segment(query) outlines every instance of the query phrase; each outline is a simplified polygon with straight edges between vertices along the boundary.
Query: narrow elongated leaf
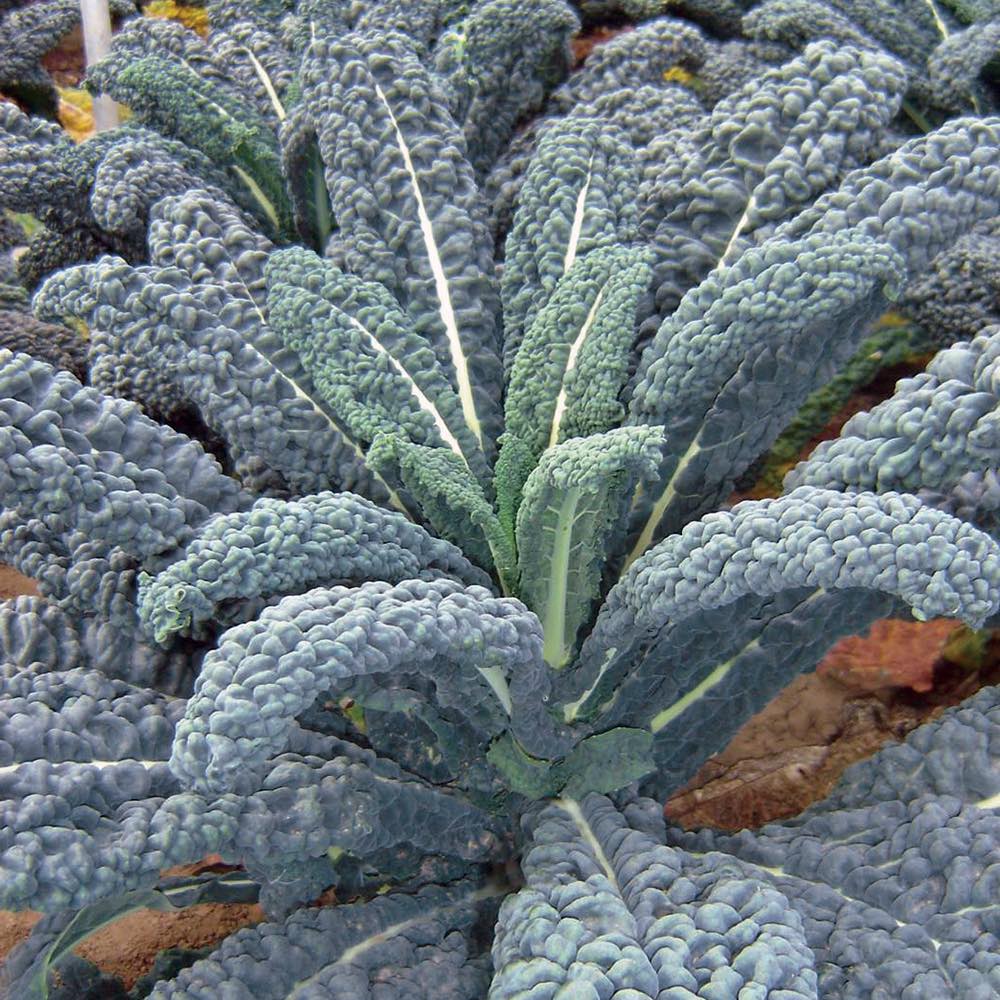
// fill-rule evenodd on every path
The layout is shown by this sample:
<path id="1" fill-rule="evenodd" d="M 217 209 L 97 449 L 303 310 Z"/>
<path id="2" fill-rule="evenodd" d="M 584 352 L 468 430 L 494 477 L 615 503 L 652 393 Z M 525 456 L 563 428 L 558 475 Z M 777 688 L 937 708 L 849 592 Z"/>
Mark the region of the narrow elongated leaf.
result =
<path id="1" fill-rule="evenodd" d="M 633 152 L 625 137 L 600 120 L 571 118 L 551 128 L 540 143 L 521 192 L 515 224 L 507 241 L 501 288 L 504 318 L 504 366 L 510 372 L 528 328 L 576 260 L 598 247 L 632 243 L 637 227 L 636 193 L 638 182 Z"/>
<path id="2" fill-rule="evenodd" d="M 549 91 L 565 78 L 572 62 L 568 38 L 580 28 L 572 7 L 561 0 L 533 0 L 529 17 L 521 0 L 488 0 L 471 6 L 469 15 L 455 24 L 439 40 L 432 54 L 435 71 L 444 79 L 450 93 L 452 111 L 462 128 L 470 159 L 480 178 L 507 146 L 519 122 L 540 109 Z"/>
<path id="3" fill-rule="evenodd" d="M 898 60 L 881 51 L 866 51 L 824 40 L 721 100 L 699 126 L 681 129 L 672 143 L 666 137 L 667 154 L 646 159 L 641 194 L 641 229 L 655 249 L 656 323 L 670 315 L 688 289 L 698 284 L 715 266 L 731 263 L 748 244 L 759 244 L 782 222 L 838 183 L 844 172 L 868 162 L 900 105 L 907 75 Z"/>
<path id="4" fill-rule="evenodd" d="M 94 671 L 77 670 L 36 676 L 5 669 L 0 672 L 0 743 L 6 749 L 0 779 L 0 906 L 47 911 L 81 907 L 96 901 L 157 884 L 159 870 L 216 853 L 265 873 L 284 874 L 286 882 L 301 882 L 311 865 L 333 846 L 358 858 L 381 857 L 398 848 L 411 858 L 431 855 L 479 863 L 497 849 L 499 830 L 494 820 L 464 799 L 441 791 L 367 749 L 291 725 L 284 733 L 287 751 L 263 764 L 259 787 L 246 797 L 232 794 L 210 797 L 183 790 L 166 765 L 176 724 L 185 702 L 114 682 Z M 510 686 L 520 704 L 519 680 Z"/>
<path id="5" fill-rule="evenodd" d="M 776 238 L 745 252 L 731 267 L 718 269 L 686 295 L 675 313 L 663 323 L 645 353 L 645 373 L 636 386 L 629 407 L 629 423 L 665 425 L 667 444 L 657 483 L 639 498 L 633 510 L 628 565 L 658 538 L 678 531 L 692 518 L 712 509 L 729 494 L 737 477 L 773 443 L 807 397 L 851 358 L 866 331 L 903 280 L 903 260 L 889 247 L 848 229 L 834 234 L 817 234 L 792 243 Z"/>
<path id="6" fill-rule="evenodd" d="M 485 574 L 474 569 L 457 548 L 428 534 L 401 514 L 384 510 L 356 495 L 323 493 L 292 502 L 260 498 L 248 513 L 217 517 L 207 522 L 177 560 L 154 577 L 145 573 L 140 581 L 139 602 L 140 620 L 159 643 L 177 634 L 197 634 L 209 620 L 219 617 L 219 605 L 282 595 L 318 585 L 369 580 L 399 582 L 429 570 L 481 585 L 489 582 Z"/>
<path id="7" fill-rule="evenodd" d="M 950 247 L 976 224 L 997 216 L 997 191 L 1000 186 L 1000 116 L 952 119 L 934 131 L 914 138 L 870 166 L 851 171 L 837 189 L 828 192 L 774 232 L 792 240 L 807 234 L 831 236 L 851 226 L 861 234 L 887 243 L 903 256 L 910 274 L 920 274 L 938 254 Z"/>
<path id="8" fill-rule="evenodd" d="M 231 295 L 224 286 L 193 282 L 177 268 L 132 267 L 121 259 L 106 257 L 96 263 L 68 269 L 53 275 L 38 292 L 36 307 L 46 315 L 79 317 L 102 329 L 117 357 L 140 368 L 166 373 L 180 395 L 197 405 L 206 424 L 226 437 L 233 459 L 262 461 L 302 493 L 341 485 L 383 498 L 386 494 L 362 463 L 362 456 L 343 439 L 335 422 L 309 392 L 272 363 L 264 342 L 269 337 L 254 303 L 241 295 Z"/>
<path id="9" fill-rule="evenodd" d="M 631 1000 L 772 997 L 784 1000 L 815 1000 L 814 957 L 804 938 L 802 917 L 790 909 L 781 891 L 750 877 L 739 877 L 722 862 L 705 871 L 688 853 L 665 846 L 662 813 L 650 800 L 629 801 L 620 811 L 604 796 L 590 795 L 580 800 L 567 796 L 551 801 L 524 820 L 527 843 L 522 865 L 527 885 L 504 901 L 499 913 L 493 949 L 494 975 L 489 1000 L 521 1000 L 526 997 L 613 997 Z"/>
<path id="10" fill-rule="evenodd" d="M 493 272 L 492 249 L 483 206 L 456 127 L 446 108 L 445 98 L 401 35 L 376 33 L 350 35 L 335 41 L 315 38 L 303 61 L 301 80 L 305 103 L 315 123 L 333 212 L 339 228 L 335 252 L 351 273 L 384 285 L 409 315 L 417 331 L 432 348 L 458 394 L 466 424 L 487 453 L 498 433 L 500 378 L 497 328 L 498 303 Z"/>
<path id="11" fill-rule="evenodd" d="M 937 354 L 922 374 L 898 382 L 894 396 L 869 411 L 857 414 L 844 425 L 839 438 L 821 443 L 806 462 L 799 464 L 786 478 L 786 490 L 802 485 L 841 490 L 904 490 L 928 497 L 935 506 L 956 502 L 966 476 L 984 475 L 1000 466 L 1000 401 L 997 391 L 1000 362 L 1000 328 L 990 326 L 970 343 L 960 343 Z"/>
<path id="12" fill-rule="evenodd" d="M 424 339 L 415 333 L 413 324 L 384 287 L 347 274 L 308 251 L 295 248 L 272 253 L 267 265 L 269 323 L 300 358 L 331 410 L 351 432 L 359 447 L 367 449 L 378 434 L 399 434 L 413 442 L 451 449 L 485 483 L 489 471 L 485 457 L 464 419 L 460 400 Z"/>
<path id="13" fill-rule="evenodd" d="M 273 246 L 269 240 L 254 230 L 243 217 L 205 192 L 193 188 L 181 195 L 161 199 L 151 213 L 148 240 L 151 263 L 162 267 L 175 267 L 185 272 L 195 284 L 220 284 L 233 296 L 246 298 L 263 311 L 266 299 L 264 268 Z"/>
<path id="14" fill-rule="evenodd" d="M 513 520 L 519 506 L 523 484 L 544 450 L 566 440 L 609 430 L 621 422 L 625 411 L 618 398 L 626 379 L 633 336 L 636 304 L 650 278 L 649 256 L 645 251 L 620 247 L 598 248 L 576 262 L 557 284 L 554 293 L 532 322 L 514 364 L 505 404 L 506 431 L 502 439 L 496 479 L 497 499 L 502 521 Z"/>
<path id="15" fill-rule="evenodd" d="M 575 650 L 579 628 L 589 619 L 592 606 L 599 594 L 603 564 L 617 528 L 619 532 L 636 483 L 655 475 L 664 438 L 659 428 L 622 428 L 586 438 L 574 439 L 548 450 L 525 484 L 524 497 L 517 516 L 518 565 L 523 597 L 542 622 L 545 636 L 544 656 L 548 664 L 557 671 L 566 665 Z"/>
<path id="16" fill-rule="evenodd" d="M 650 276 L 649 255 L 645 250 L 610 247 L 597 249 L 577 260 L 558 283 L 550 299 L 538 313 L 525 336 L 511 374 L 505 406 L 506 433 L 526 442 L 535 456 L 566 439 L 606 431 L 620 423 L 625 411 L 617 399 L 626 378 L 634 325 L 636 303 Z"/>
<path id="17" fill-rule="evenodd" d="M 245 45 L 224 55 L 176 22 L 152 18 L 136 18 L 115 36 L 110 55 L 88 69 L 87 86 L 96 93 L 106 93 L 130 107 L 138 120 L 201 151 L 231 176 L 244 204 L 276 234 L 291 235 L 291 212 L 283 181 L 275 129 L 279 121 L 272 98 L 256 66 L 261 64 Z"/>
<path id="18" fill-rule="evenodd" d="M 503 528 L 481 486 L 461 459 L 445 448 L 431 448 L 407 442 L 397 435 L 380 435 L 373 444 L 368 456 L 368 463 L 390 482 L 395 483 L 415 500 L 419 509 L 436 532 L 462 549 L 474 563 L 486 569 L 495 569 L 507 591 L 512 592 L 517 576 L 516 559 L 510 535 Z"/>

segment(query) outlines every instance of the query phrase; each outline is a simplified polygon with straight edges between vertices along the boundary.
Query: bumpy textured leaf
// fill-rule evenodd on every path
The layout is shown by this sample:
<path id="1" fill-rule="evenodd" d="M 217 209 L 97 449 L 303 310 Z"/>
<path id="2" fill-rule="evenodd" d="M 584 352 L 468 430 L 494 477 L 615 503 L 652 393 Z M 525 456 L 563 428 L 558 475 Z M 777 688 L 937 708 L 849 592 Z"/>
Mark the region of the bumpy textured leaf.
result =
<path id="1" fill-rule="evenodd" d="M 620 423 L 625 413 L 618 398 L 627 376 L 637 300 L 647 285 L 650 273 L 648 253 L 641 249 L 610 247 L 598 249 L 577 260 L 557 284 L 553 293 L 527 330 L 512 371 L 505 404 L 505 433 L 524 441 L 536 457 L 547 448 L 570 438 L 606 431 Z"/>
<path id="2" fill-rule="evenodd" d="M 81 668 L 99 671 L 104 676 L 170 695 L 187 695 L 191 691 L 200 663 L 199 652 L 183 646 L 168 650 L 140 640 L 136 628 L 134 571 L 122 572 L 111 558 L 101 580 L 126 607 L 130 621 L 116 624 L 113 613 L 101 614 L 103 600 L 96 615 L 83 616 L 65 600 L 61 589 L 49 585 L 38 588 L 50 599 L 24 596 L 0 603 L 0 663 L 32 675 Z M 63 569 L 48 553 L 43 553 L 46 575 Z M 18 565 L 5 549 L 3 553 L 5 563 Z M 68 589 L 73 599 L 82 588 L 74 586 Z M 32 566 L 17 566 L 23 570 L 32 570 Z"/>
<path id="3" fill-rule="evenodd" d="M 936 255 L 947 248 L 976 224 L 997 215 L 997 199 L 1000 188 L 1000 117 L 953 119 L 934 131 L 911 140 L 867 168 L 851 171 L 836 190 L 829 192 L 776 231 L 778 235 L 794 239 L 807 233 L 832 235 L 852 226 L 860 233 L 888 243 L 905 258 L 910 275 L 922 272 Z"/>
<path id="4" fill-rule="evenodd" d="M 220 207 L 232 204 L 231 182 L 208 158 L 183 144 L 165 139 L 150 131 L 133 127 L 122 131 L 117 142 L 109 144 L 94 169 L 90 206 L 95 220 L 106 231 L 128 234 L 140 242 L 145 238 L 151 206 L 167 195 L 182 194 L 190 189 L 204 189 Z M 81 168 L 90 160 L 96 159 L 101 143 L 92 142 L 80 147 Z M 88 157 L 84 156 L 92 146 L 95 151 Z"/>
<path id="5" fill-rule="evenodd" d="M 263 310 L 266 299 L 264 269 L 273 245 L 239 214 L 204 191 L 193 189 L 182 194 L 161 199 L 151 213 L 148 239 L 151 263 L 165 268 L 175 267 L 185 272 L 195 284 L 221 285 L 234 297 L 247 299 Z"/>
<path id="6" fill-rule="evenodd" d="M 495 568 L 505 586 L 510 588 L 516 579 L 516 561 L 512 539 L 502 526 L 480 483 L 475 479 L 465 462 L 448 449 L 427 447 L 408 442 L 398 435 L 387 434 L 377 437 L 368 455 L 369 463 L 390 482 L 397 483 L 414 499 L 419 510 L 436 532 L 462 549 L 475 564 L 486 569 Z"/>
<path id="7" fill-rule="evenodd" d="M 497 504 L 502 523 L 513 525 L 525 480 L 545 449 L 575 437 L 607 431 L 621 423 L 625 411 L 618 399 L 627 377 L 637 302 L 649 281 L 649 257 L 642 249 L 603 247 L 576 261 L 559 282 L 551 298 L 535 317 L 516 356 L 505 403 L 505 429 L 496 471 Z"/>
<path id="8" fill-rule="evenodd" d="M 261 222 L 275 235 L 291 230 L 291 214 L 282 179 L 270 99 L 249 60 L 221 60 L 203 40 L 177 23 L 151 18 L 136 19 L 116 37 L 110 54 L 89 69 L 87 81 L 90 90 L 107 93 L 131 108 L 140 121 L 201 151 L 222 170 L 230 170 Z M 259 100 L 247 102 L 246 92 L 257 95 Z"/>
<path id="9" fill-rule="evenodd" d="M 659 796 L 671 793 L 693 773 L 693 764 L 723 747 L 731 734 L 801 671 L 813 669 L 829 645 L 906 606 L 916 618 L 959 617 L 977 626 L 994 613 L 1000 575 L 997 544 L 981 531 L 904 494 L 843 494 L 803 487 L 777 500 L 744 502 L 728 513 L 711 514 L 664 541 L 640 559 L 610 593 L 581 651 L 577 669 L 557 682 L 554 701 L 564 706 L 564 718 L 596 716 L 595 726 L 623 725 L 649 728 L 657 737 L 653 750 L 660 770 L 649 785 Z"/>
<path id="10" fill-rule="evenodd" d="M 305 250 L 293 249 L 272 253 L 266 268 L 269 323 L 298 355 L 330 409 L 365 450 L 380 433 L 402 433 L 415 443 L 449 448 L 484 481 L 487 475 L 486 459 L 464 418 L 461 403 L 426 341 L 415 332 L 411 321 L 383 286 L 349 275 Z"/>
<path id="11" fill-rule="evenodd" d="M 600 589 L 602 571 L 616 536 L 620 535 L 627 505 L 637 484 L 654 478 L 665 438 L 659 428 L 634 427 L 573 439 L 547 450 L 527 480 L 517 518 L 518 567 L 521 581 L 520 593 L 541 621 L 544 635 L 543 655 L 551 668 L 558 670 L 566 666 L 575 651 L 579 628 L 588 621 Z"/>
<path id="12" fill-rule="evenodd" d="M 590 995 L 626 994 L 633 998 L 781 996 L 784 1000 L 832 1000 L 889 995 L 931 1000 L 943 997 L 992 997 L 1000 986 L 996 931 L 1000 786 L 997 769 L 1000 699 L 991 687 L 846 772 L 830 796 L 794 820 L 740 833 L 690 832 L 665 826 L 658 803 L 621 794 L 614 805 L 605 797 L 560 798 L 522 820 L 528 839 L 523 865 L 527 886 L 502 904 L 493 952 L 495 974 L 489 1000 L 583 989 Z"/>
<path id="13" fill-rule="evenodd" d="M 122 547 L 137 558 L 171 549 L 186 538 L 187 533 L 211 512 L 241 509 L 249 500 L 197 443 L 144 417 L 133 403 L 108 397 L 81 385 L 74 377 L 24 355 L 0 352 L 0 383 L 6 419 L 2 432 L 4 462 L 0 485 L 4 508 L 45 513 L 47 529 L 65 534 L 78 531 L 90 542 L 98 540 Z"/>
<path id="14" fill-rule="evenodd" d="M 630 243 L 635 238 L 637 219 L 635 200 L 637 180 L 633 153 L 625 138 L 599 121 L 569 119 L 547 132 L 531 165 L 520 195 L 517 217 L 507 243 L 501 287 L 504 315 L 504 362 L 508 371 L 514 363 L 521 341 L 541 308 L 553 293 L 558 282 L 578 258 L 599 247 Z"/>
<path id="15" fill-rule="evenodd" d="M 401 36 L 392 34 L 356 35 L 334 41 L 317 38 L 310 46 L 302 65 L 301 80 L 305 102 L 316 126 L 333 211 L 338 225 L 335 254 L 352 274 L 384 284 L 412 319 L 416 330 L 431 345 L 459 395 L 466 423 L 487 451 L 498 430 L 500 385 L 496 317 L 498 310 L 489 237 L 471 166 L 463 157 L 462 144 L 442 94 Z"/>
<path id="16" fill-rule="evenodd" d="M 136 368 L 164 370 L 182 395 L 197 406 L 206 424 L 226 437 L 233 460 L 258 458 L 303 493 L 340 485 L 382 497 L 386 495 L 360 463 L 358 453 L 343 441 L 333 421 L 307 393 L 270 360 L 268 337 L 255 304 L 217 284 L 194 283 L 177 268 L 132 267 L 120 259 L 106 257 L 95 263 L 54 274 L 39 291 L 34 305 L 42 315 L 54 317 L 75 316 L 103 329 L 114 340 L 116 356 Z"/>
<path id="17" fill-rule="evenodd" d="M 394 587 L 383 583 L 315 591 L 285 599 L 254 622 L 229 630 L 205 661 L 184 721 L 179 725 L 171 767 L 190 786 L 218 791 L 256 788 L 262 762 L 285 747 L 292 720 L 322 695 L 358 677 L 416 672 L 434 680 L 442 703 L 454 705 L 487 742 L 509 727 L 531 753 L 546 755 L 563 743 L 544 711 L 549 681 L 541 659 L 541 637 L 537 621 L 519 602 L 495 598 L 481 587 L 465 588 L 444 580 L 427 582 L 409 581 Z"/>
<path id="18" fill-rule="evenodd" d="M 526 10 L 521 0 L 487 0 L 474 5 L 468 16 L 455 24 L 439 39 L 432 56 L 436 72 L 442 77 L 451 93 L 451 111 L 462 126 L 470 161 L 480 176 L 486 172 L 507 145 L 519 121 L 540 109 L 548 92 L 567 75 L 571 62 L 568 40 L 579 28 L 579 21 L 570 6 L 562 0 L 537 0 Z"/>
<path id="19" fill-rule="evenodd" d="M 420 996 L 434 996 L 444 1000 L 482 1000 L 489 983 L 488 956 L 481 955 L 475 931 L 495 913 L 495 890 L 461 882 L 447 887 L 429 886 L 412 895 L 393 893 L 364 902 L 298 911 L 282 924 L 263 924 L 237 932 L 212 953 L 169 982 L 158 983 L 149 1000 L 207 1000 L 224 995 L 231 1000 L 303 1000 L 307 997 L 351 997 L 357 1000 L 399 1000 Z"/>
<path id="20" fill-rule="evenodd" d="M 396 583 L 428 571 L 454 576 L 464 582 L 482 585 L 489 582 L 485 574 L 474 569 L 457 548 L 428 534 L 398 513 L 386 511 L 356 495 L 323 493 L 291 502 L 260 498 L 248 512 L 211 518 L 186 547 L 180 558 L 154 577 L 146 575 L 139 584 L 139 615 L 144 627 L 161 643 L 174 634 L 195 634 L 217 614 L 221 604 L 280 595 L 346 581 L 382 580 Z"/>
<path id="21" fill-rule="evenodd" d="M 76 332 L 60 325 L 44 323 L 34 318 L 30 313 L 0 309 L 0 346 L 15 353 L 24 353 L 53 366 L 70 372 L 78 379 L 85 382 L 87 369 L 86 344 Z"/>
<path id="22" fill-rule="evenodd" d="M 975 338 L 985 327 L 1000 323 L 1000 219 L 993 219 L 962 237 L 935 258 L 926 272 L 908 285 L 898 303 L 899 310 L 918 324 L 938 347 L 945 347 L 957 341 Z"/>
<path id="23" fill-rule="evenodd" d="M 705 113 L 705 107 L 692 91 L 664 78 L 677 67 L 692 71 L 702 64 L 706 47 L 700 31 L 688 22 L 670 18 L 660 18 L 607 40 L 591 52 L 582 66 L 551 94 L 542 113 L 520 128 L 501 157 L 484 180 L 483 189 L 490 207 L 493 227 L 500 241 L 508 233 L 528 168 L 542 136 L 565 116 L 603 119 L 628 137 L 641 158 L 645 147 L 662 134 L 686 124 Z"/>
<path id="24" fill-rule="evenodd" d="M 362 858 L 409 845 L 426 854 L 482 861 L 498 848 L 496 826 L 485 813 L 406 774 L 396 765 L 340 740 L 296 730 L 287 734 L 289 751 L 267 762 L 258 791 L 246 796 L 227 794 L 213 799 L 182 790 L 166 764 L 175 723 L 185 705 L 84 671 L 33 677 L 5 671 L 0 676 L 2 750 L 5 763 L 0 768 L 0 875 L 0 902 L 5 908 L 54 910 L 77 907 L 156 883 L 160 869 L 195 861 L 212 852 L 269 871 L 293 884 L 296 866 L 325 855 L 329 847 Z"/>
<path id="25" fill-rule="evenodd" d="M 983 474 L 998 467 L 1000 439 L 1000 401 L 997 396 L 997 372 L 1000 353 L 1000 328 L 990 327 L 970 343 L 960 343 L 936 355 L 924 373 L 897 383 L 895 395 L 868 412 L 859 413 L 846 423 L 839 438 L 821 443 L 806 462 L 801 463 L 785 480 L 788 490 L 802 485 L 841 490 L 904 490 L 926 497 L 947 498 L 966 474 Z"/>
<path id="26" fill-rule="evenodd" d="M 736 478 L 772 444 L 810 393 L 828 380 L 854 353 L 869 325 L 885 308 L 887 291 L 892 295 L 903 279 L 902 260 L 888 247 L 849 230 L 831 234 L 818 234 L 793 243 L 776 238 L 746 252 L 731 266 L 719 269 L 686 295 L 675 313 L 663 323 L 644 355 L 644 365 L 630 403 L 629 422 L 665 425 L 667 441 L 658 483 L 641 498 L 633 513 L 634 538 L 628 560 L 638 557 L 655 538 L 678 531 L 688 519 L 714 507 L 728 495 Z"/>
<path id="27" fill-rule="evenodd" d="M 655 276 L 656 316 L 662 319 L 673 312 L 686 290 L 701 281 L 716 265 L 730 263 L 748 243 L 760 243 L 775 227 L 839 181 L 843 173 L 866 162 L 899 105 L 906 79 L 901 65 L 888 56 L 823 42 L 810 46 L 800 57 L 772 70 L 718 103 L 704 124 L 679 136 L 665 160 L 646 160 L 640 198 L 642 207 L 641 228 L 658 253 Z"/>
<path id="28" fill-rule="evenodd" d="M 683 852 L 663 845 L 663 824 L 654 804 L 645 800 L 620 812 L 606 799 L 593 794 L 582 801 L 560 798 L 524 821 L 529 840 L 522 863 L 527 885 L 501 905 L 493 951 L 494 975 L 489 1000 L 512 1000 L 531 995 L 648 998 L 703 996 L 727 1000 L 756 995 L 801 1000 L 816 997 L 813 957 L 804 939 L 802 918 L 788 907 L 782 892 L 740 875 L 720 861 L 713 870 Z"/>
<path id="29" fill-rule="evenodd" d="M 784 894 L 790 910 L 801 915 L 805 941 L 814 952 L 818 995 L 833 1000 L 883 993 L 930 1000 L 940 997 L 990 997 L 1000 989 L 996 886 L 1000 871 L 995 844 L 1000 830 L 997 742 L 1000 720 L 997 688 L 989 688 L 916 731 L 903 744 L 893 745 L 848 770 L 829 797 L 792 821 L 732 835 L 667 830 L 667 842 L 696 853 L 707 870 L 730 865 L 747 878 L 761 881 Z"/>

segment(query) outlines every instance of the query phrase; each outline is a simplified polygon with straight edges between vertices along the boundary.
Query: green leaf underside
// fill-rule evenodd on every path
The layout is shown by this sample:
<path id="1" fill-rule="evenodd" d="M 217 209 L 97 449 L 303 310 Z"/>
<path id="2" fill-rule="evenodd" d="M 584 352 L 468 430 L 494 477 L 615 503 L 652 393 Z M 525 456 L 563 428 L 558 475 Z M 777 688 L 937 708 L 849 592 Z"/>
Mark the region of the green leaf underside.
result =
<path id="1" fill-rule="evenodd" d="M 545 639 L 544 657 L 554 669 L 562 669 L 571 659 L 580 627 L 588 620 L 594 600 L 598 597 L 603 562 L 636 482 L 654 474 L 663 437 L 658 428 L 621 428 L 604 434 L 572 440 L 548 450 L 525 484 L 524 497 L 517 516 L 517 535 L 522 596 L 542 621 Z"/>

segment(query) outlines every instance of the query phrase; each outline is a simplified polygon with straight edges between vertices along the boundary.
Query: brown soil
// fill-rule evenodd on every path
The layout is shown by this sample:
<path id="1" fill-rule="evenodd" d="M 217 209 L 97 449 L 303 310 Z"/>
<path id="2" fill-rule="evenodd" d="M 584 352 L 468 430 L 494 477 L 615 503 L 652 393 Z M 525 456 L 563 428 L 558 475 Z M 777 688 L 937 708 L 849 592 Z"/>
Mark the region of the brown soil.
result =
<path id="1" fill-rule="evenodd" d="M 591 28 L 574 37 L 570 42 L 574 60 L 574 66 L 580 66 L 595 47 L 604 43 L 624 32 L 634 30 L 631 25 L 625 24 L 618 25 L 602 25 Z"/>
<path id="2" fill-rule="evenodd" d="M 194 905 L 176 913 L 166 913 L 147 909 L 136 911 L 95 933 L 74 949 L 78 954 L 99 966 L 104 972 L 118 976 L 130 990 L 137 979 L 151 968 L 158 952 L 171 947 L 199 949 L 214 945 L 238 929 L 255 924 L 264 919 L 263 910 L 256 904 L 206 904 Z M 33 925 L 42 917 L 32 912 L 14 913 L 0 910 L 0 958 L 28 936 Z M 170 869 L 166 874 L 191 875 L 230 870 L 230 866 L 218 864 L 218 856 L 212 856 L 199 863 Z"/>
<path id="3" fill-rule="evenodd" d="M 955 663 L 953 632 L 943 633 L 936 622 L 914 623 L 913 632 L 926 636 L 926 648 L 919 655 L 933 658 L 932 689 L 922 693 L 904 685 L 871 690 L 871 674 L 839 675 L 838 658 L 845 643 L 852 644 L 851 658 L 857 661 L 895 662 L 899 655 L 893 630 L 873 629 L 869 639 L 853 637 L 835 646 L 815 674 L 801 676 L 738 732 L 725 751 L 707 761 L 687 786 L 669 800 L 664 811 L 670 820 L 687 827 L 710 826 L 726 829 L 752 827 L 795 815 L 808 805 L 826 796 L 846 768 L 872 754 L 887 742 L 901 740 L 914 729 L 986 685 L 1000 682 L 1000 641 L 996 634 L 984 644 L 979 664 Z M 911 649 L 919 645 L 911 638 Z"/>
<path id="4" fill-rule="evenodd" d="M 85 73 L 85 60 L 83 50 L 82 30 L 78 27 L 65 37 L 57 47 L 42 57 L 42 64 L 58 86 L 71 87 L 78 87 Z"/>
<path id="5" fill-rule="evenodd" d="M 38 596 L 38 591 L 35 582 L 7 566 L 0 565 L 0 599 L 8 599 L 25 595 Z"/>

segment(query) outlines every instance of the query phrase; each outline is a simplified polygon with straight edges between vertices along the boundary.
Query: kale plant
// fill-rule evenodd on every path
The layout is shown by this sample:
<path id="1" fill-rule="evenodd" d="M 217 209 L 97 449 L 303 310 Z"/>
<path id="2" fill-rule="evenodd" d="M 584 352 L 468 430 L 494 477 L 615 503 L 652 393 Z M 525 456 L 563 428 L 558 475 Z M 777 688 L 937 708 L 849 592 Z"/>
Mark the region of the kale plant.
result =
<path id="1" fill-rule="evenodd" d="M 993 997 L 1000 989 L 998 693 L 989 689 L 847 774 L 830 798 L 790 822 L 730 836 L 667 829 L 659 806 L 747 719 L 838 640 L 886 616 L 956 617 L 978 627 L 1000 612 L 1000 549 L 996 541 L 997 327 L 941 352 L 929 369 L 793 473 L 781 497 L 726 506 L 733 484 L 775 441 L 806 400 L 848 364 L 890 302 L 966 232 L 1000 214 L 1000 118 L 966 117 L 904 141 L 894 131 L 909 77 L 898 59 L 870 48 L 821 41 L 636 148 L 629 130 L 580 106 L 545 126 L 523 178 L 499 268 L 481 184 L 519 119 L 564 73 L 569 6 L 538 0 L 530 68 L 512 59 L 509 2 L 271 3 L 209 5 L 216 24 L 249 53 L 255 84 L 171 29 L 134 28 L 144 56 L 110 61 L 95 79 L 144 107 L 144 126 L 249 179 L 273 208 L 287 194 L 288 218 L 306 219 L 313 247 L 291 244 L 277 208 L 269 228 L 229 185 L 174 185 L 141 202 L 149 262 L 109 255 L 51 274 L 33 298 L 39 319 L 87 324 L 91 387 L 29 354 L 0 351 L 0 557 L 36 579 L 41 594 L 0 607 L 0 906 L 48 914 L 2 972 L 10 998 L 44 996 L 54 968 L 71 991 L 98 974 L 66 952 L 87 931 L 138 905 L 170 906 L 257 886 L 270 919 L 153 986 L 152 998 L 429 997 L 500 1000 Z M 126 397 L 185 402 L 222 445 L 224 466 L 194 440 L 152 419 Z M 214 852 L 244 868 L 235 881 L 163 882 L 160 872 Z M 249 118 L 280 106 L 303 145 L 274 146 Z M 128 161 L 132 130 L 106 139 Z M 347 903 L 308 907 L 329 886 Z"/>

